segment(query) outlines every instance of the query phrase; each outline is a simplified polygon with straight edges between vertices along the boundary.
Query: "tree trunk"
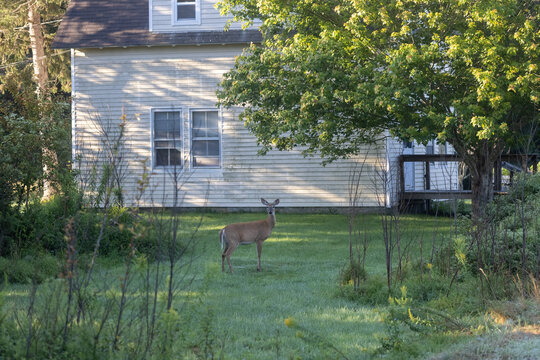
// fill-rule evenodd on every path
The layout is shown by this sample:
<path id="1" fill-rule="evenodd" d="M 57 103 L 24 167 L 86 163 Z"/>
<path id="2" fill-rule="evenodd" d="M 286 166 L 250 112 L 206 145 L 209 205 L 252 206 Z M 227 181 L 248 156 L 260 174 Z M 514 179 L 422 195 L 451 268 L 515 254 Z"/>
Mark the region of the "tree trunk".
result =
<path id="1" fill-rule="evenodd" d="M 42 102 L 47 99 L 48 91 L 48 84 L 49 80 L 48 73 L 47 60 L 45 54 L 45 49 L 44 38 L 41 23 L 41 17 L 38 8 L 38 1 L 28 1 L 28 17 L 29 35 L 31 43 L 32 56 L 33 64 L 34 80 L 37 86 L 36 90 L 38 101 Z M 52 197 L 53 191 L 50 181 L 51 175 L 51 167 L 56 167 L 58 163 L 57 154 L 46 146 L 42 149 L 43 161 L 43 171 L 44 175 L 43 182 L 43 200 Z M 47 120 L 53 122 L 54 120 L 52 117 Z"/>
<path id="2" fill-rule="evenodd" d="M 44 40 L 41 22 L 41 17 L 37 7 L 37 1 L 30 1 L 28 4 L 28 10 L 29 32 L 30 37 L 32 54 L 34 75 L 34 79 L 37 85 L 37 93 L 40 98 L 45 96 L 48 82 L 48 71 L 44 48 Z"/>
<path id="3" fill-rule="evenodd" d="M 485 221 L 486 207 L 493 199 L 493 165 L 489 159 L 489 156 L 476 155 L 475 158 L 475 164 L 469 164 L 471 171 L 472 208 L 472 217 L 477 226 L 480 223 Z"/>
<path id="4" fill-rule="evenodd" d="M 497 146 L 491 146 L 487 142 L 479 146 L 473 153 L 468 154 L 463 158 L 470 170 L 471 179 L 472 201 L 472 220 L 473 224 L 472 239 L 473 242 L 471 246 L 476 245 L 477 257 L 477 268 L 480 269 L 484 267 L 484 240 L 488 226 L 488 215 L 486 211 L 488 205 L 493 199 L 494 192 L 493 179 L 493 167 L 494 161 L 499 155 Z"/>

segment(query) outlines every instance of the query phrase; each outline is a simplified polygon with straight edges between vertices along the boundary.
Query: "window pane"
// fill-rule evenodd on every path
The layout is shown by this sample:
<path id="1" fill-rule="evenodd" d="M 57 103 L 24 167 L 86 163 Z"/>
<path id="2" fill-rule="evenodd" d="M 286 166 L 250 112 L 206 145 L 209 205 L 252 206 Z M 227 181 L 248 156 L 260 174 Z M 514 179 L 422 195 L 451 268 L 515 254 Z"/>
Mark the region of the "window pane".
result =
<path id="1" fill-rule="evenodd" d="M 161 148 L 168 148 L 172 147 L 172 142 L 168 141 L 156 141 L 154 146 L 156 149 Z"/>
<path id="2" fill-rule="evenodd" d="M 160 114 L 156 113 L 155 115 L 154 126 L 154 137 L 157 138 L 167 138 L 168 136 L 168 122 L 166 118 L 166 114 Z M 161 118 L 165 115 L 165 119 Z"/>
<path id="3" fill-rule="evenodd" d="M 177 111 L 173 112 L 154 112 L 154 137 L 158 139 L 179 139 L 181 135 L 180 112 Z"/>
<path id="4" fill-rule="evenodd" d="M 173 166 L 181 166 L 182 164 L 181 153 L 179 150 L 171 149 L 170 152 L 170 165 Z"/>
<path id="5" fill-rule="evenodd" d="M 193 127 L 196 128 L 206 128 L 205 113 L 206 112 L 202 112 L 198 111 L 192 113 L 193 119 Z"/>
<path id="6" fill-rule="evenodd" d="M 156 121 L 160 120 L 162 121 L 167 120 L 168 116 L 168 112 L 155 112 L 154 115 L 154 117 Z"/>
<path id="7" fill-rule="evenodd" d="M 177 19 L 180 20 L 195 19 L 196 17 L 195 12 L 196 14 L 196 5 L 188 4 L 184 4 L 180 5 L 180 3 L 177 8 Z"/>
<path id="8" fill-rule="evenodd" d="M 156 166 L 168 166 L 169 150 L 167 149 L 160 149 L 156 150 Z"/>
<path id="9" fill-rule="evenodd" d="M 172 148 L 181 149 L 181 141 L 177 140 L 175 141 L 155 141 L 154 146 L 156 149 L 163 148 Z"/>
<path id="10" fill-rule="evenodd" d="M 206 129 L 202 128 L 193 128 L 193 136 L 196 137 L 207 137 L 207 133 Z"/>
<path id="11" fill-rule="evenodd" d="M 207 126 L 208 128 L 217 129 L 218 127 L 218 112 L 216 111 L 210 111 L 206 113 L 207 115 Z"/>
<path id="12" fill-rule="evenodd" d="M 168 138 L 177 139 L 181 138 L 180 125 L 178 121 L 170 121 L 169 124 L 169 129 Z"/>
<path id="13" fill-rule="evenodd" d="M 219 158 L 215 157 L 195 157 L 193 163 L 194 161 L 194 167 L 219 167 Z"/>
<path id="14" fill-rule="evenodd" d="M 180 138 L 181 134 L 180 112 L 176 111 L 174 112 L 168 112 L 169 130 L 170 138 L 176 138 L 176 139 Z"/>
<path id="15" fill-rule="evenodd" d="M 215 140 L 216 141 L 212 140 L 213 141 L 207 141 L 207 153 L 208 155 L 219 156 L 219 141 Z"/>
<path id="16" fill-rule="evenodd" d="M 193 137 L 219 137 L 218 111 L 211 111 L 205 112 L 201 111 L 197 111 L 192 113 L 193 121 Z"/>
<path id="17" fill-rule="evenodd" d="M 208 155 L 207 150 L 207 141 L 203 140 L 194 140 L 193 143 L 193 153 L 195 156 L 198 155 Z"/>

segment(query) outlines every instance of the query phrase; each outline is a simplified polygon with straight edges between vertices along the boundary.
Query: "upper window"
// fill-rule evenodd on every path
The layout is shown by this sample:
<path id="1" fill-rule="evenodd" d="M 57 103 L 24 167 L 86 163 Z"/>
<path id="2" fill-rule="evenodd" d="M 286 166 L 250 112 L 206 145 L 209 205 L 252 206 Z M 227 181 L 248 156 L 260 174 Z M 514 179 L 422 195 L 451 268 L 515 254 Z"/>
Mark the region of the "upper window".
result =
<path id="1" fill-rule="evenodd" d="M 220 167 L 220 154 L 221 152 L 219 128 L 219 120 L 218 111 L 198 111 L 191 111 L 192 121 L 192 149 L 191 147 L 193 166 L 195 168 L 216 168 Z"/>
<path id="2" fill-rule="evenodd" d="M 154 167 L 170 167 L 174 166 L 179 167 L 183 167 L 182 144 L 182 136 L 181 115 L 180 111 L 160 111 L 153 111 L 153 161 Z"/>
<path id="3" fill-rule="evenodd" d="M 174 14 L 174 19 L 176 24 L 189 24 L 198 23 L 200 19 L 199 15 L 200 11 L 200 0 L 173 0 L 175 5 Z"/>

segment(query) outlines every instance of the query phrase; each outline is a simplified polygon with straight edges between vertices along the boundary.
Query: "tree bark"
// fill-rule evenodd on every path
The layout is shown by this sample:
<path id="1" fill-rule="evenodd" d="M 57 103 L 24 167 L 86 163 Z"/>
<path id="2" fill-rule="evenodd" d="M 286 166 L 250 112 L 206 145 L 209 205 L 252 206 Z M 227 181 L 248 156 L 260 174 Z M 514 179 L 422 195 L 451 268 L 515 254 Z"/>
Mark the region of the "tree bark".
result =
<path id="1" fill-rule="evenodd" d="M 45 54 L 45 45 L 42 26 L 41 25 L 41 16 L 39 12 L 37 0 L 30 0 L 28 3 L 28 19 L 29 35 L 31 44 L 34 81 L 37 85 L 36 90 L 38 101 L 41 103 L 48 99 L 48 84 L 49 80 L 48 73 L 47 60 Z M 50 182 L 51 174 L 51 168 L 57 167 L 58 161 L 55 151 L 45 146 L 42 150 L 43 160 L 43 171 L 44 175 L 43 182 L 43 199 L 49 199 L 53 193 L 53 189 Z M 48 121 L 55 121 L 51 116 Z"/>
<path id="2" fill-rule="evenodd" d="M 487 205 L 493 200 L 493 164 L 490 160 L 491 156 L 487 152 L 477 154 L 473 157 L 474 163 L 468 165 L 470 169 L 471 177 L 472 203 L 472 218 L 477 223 L 485 221 L 486 209 Z"/>
<path id="3" fill-rule="evenodd" d="M 44 46 L 44 38 L 41 23 L 41 17 L 38 10 L 37 1 L 31 1 L 28 4 L 28 10 L 29 32 L 30 37 L 33 63 L 34 79 L 37 85 L 37 93 L 40 98 L 45 97 L 48 81 L 48 72 Z"/>

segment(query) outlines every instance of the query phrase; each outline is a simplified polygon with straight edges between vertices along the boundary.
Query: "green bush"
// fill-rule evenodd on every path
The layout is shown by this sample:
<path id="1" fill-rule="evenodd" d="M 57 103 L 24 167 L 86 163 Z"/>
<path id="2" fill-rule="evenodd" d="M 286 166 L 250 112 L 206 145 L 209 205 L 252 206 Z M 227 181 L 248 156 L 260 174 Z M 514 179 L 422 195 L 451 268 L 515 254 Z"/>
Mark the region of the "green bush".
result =
<path id="1" fill-rule="evenodd" d="M 428 276 L 426 273 L 423 277 L 417 276 L 411 278 L 404 282 L 407 288 L 408 296 L 416 302 L 426 302 L 444 296 L 448 288 L 448 280 L 440 276 Z"/>
<path id="2" fill-rule="evenodd" d="M 455 205 L 453 200 L 443 200 L 441 201 L 431 201 L 430 214 L 440 216 L 447 216 L 451 217 L 455 215 L 454 212 L 461 216 L 469 216 L 471 213 L 471 204 L 470 200 L 457 200 Z"/>
<path id="3" fill-rule="evenodd" d="M 41 283 L 47 279 L 58 276 L 61 270 L 61 263 L 57 258 L 47 254 L 39 254 L 41 255 L 31 256 L 29 255 L 21 259 L 8 259 L 0 257 L 0 272 L 1 278 L 0 282 L 4 282 L 4 273 L 9 283 L 27 283 L 31 282 L 35 279 L 37 283 Z"/>
<path id="4" fill-rule="evenodd" d="M 503 272 L 512 274 L 522 271 L 525 265 L 525 272 L 536 273 L 540 250 L 540 173 L 535 174 L 522 174 L 516 178 L 507 196 L 500 197 L 493 202 L 488 209 L 490 216 L 485 244 L 480 254 L 482 263 L 492 272 Z M 471 263 L 478 261 L 479 252 L 473 252 L 469 254 Z M 525 263 L 522 261 L 525 256 Z"/>
<path id="5" fill-rule="evenodd" d="M 349 262 L 345 268 L 341 271 L 340 276 L 340 284 L 344 285 L 348 284 L 356 279 L 357 279 L 361 282 L 366 280 L 367 274 L 363 266 L 358 262 L 354 261 L 353 263 Z"/>
<path id="6" fill-rule="evenodd" d="M 357 291 L 354 290 L 352 285 L 342 286 L 342 294 L 351 300 L 356 301 L 362 304 L 371 305 L 386 305 L 388 302 L 389 294 L 386 279 L 385 277 L 378 275 L 373 276 L 368 276 L 365 281 L 360 283 Z"/>
<path id="7" fill-rule="evenodd" d="M 15 208 L 6 215 L 5 221 L 8 225 L 4 227 L 1 235 L 0 250 L 0 255 L 8 257 L 14 257 L 21 256 L 25 254 L 43 250 L 54 255 L 62 254 L 65 249 L 64 236 L 65 226 L 68 219 L 72 217 L 77 213 L 79 204 L 79 196 L 76 192 L 72 195 L 58 195 L 53 197 L 49 200 L 44 202 L 37 198 L 31 199 L 28 204 L 18 209 Z"/>

